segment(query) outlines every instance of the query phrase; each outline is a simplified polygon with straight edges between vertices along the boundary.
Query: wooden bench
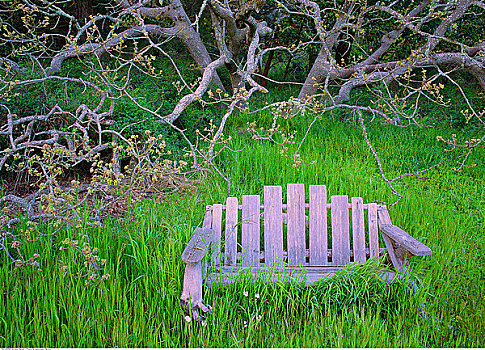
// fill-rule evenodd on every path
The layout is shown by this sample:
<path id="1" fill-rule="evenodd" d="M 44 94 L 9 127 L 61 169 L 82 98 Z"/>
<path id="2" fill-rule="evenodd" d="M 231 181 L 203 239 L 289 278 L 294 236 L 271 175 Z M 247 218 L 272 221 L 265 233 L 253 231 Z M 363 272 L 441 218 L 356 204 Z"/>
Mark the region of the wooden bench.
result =
<path id="1" fill-rule="evenodd" d="M 331 275 L 349 263 L 363 263 L 369 258 L 386 254 L 395 270 L 383 273 L 382 277 L 388 281 L 406 274 L 409 270 L 408 257 L 432 254 L 431 249 L 418 241 L 396 226 L 392 225 L 386 206 L 374 203 L 364 204 L 361 197 L 349 198 L 345 195 L 334 195 L 327 201 L 326 185 L 309 185 L 309 203 L 305 203 L 305 188 L 303 184 L 287 184 L 287 204 L 283 203 L 281 186 L 264 186 L 263 204 L 259 195 L 242 195 L 242 206 L 236 197 L 228 197 L 225 204 L 207 205 L 202 227 L 197 228 L 182 255 L 182 259 L 186 264 L 181 304 L 186 314 L 199 320 L 199 311 L 207 312 L 212 309 L 204 303 L 202 296 L 203 280 L 207 283 L 230 283 L 240 270 L 256 274 L 272 269 L 274 279 L 289 274 L 310 284 Z M 379 229 L 386 248 L 379 248 Z"/>

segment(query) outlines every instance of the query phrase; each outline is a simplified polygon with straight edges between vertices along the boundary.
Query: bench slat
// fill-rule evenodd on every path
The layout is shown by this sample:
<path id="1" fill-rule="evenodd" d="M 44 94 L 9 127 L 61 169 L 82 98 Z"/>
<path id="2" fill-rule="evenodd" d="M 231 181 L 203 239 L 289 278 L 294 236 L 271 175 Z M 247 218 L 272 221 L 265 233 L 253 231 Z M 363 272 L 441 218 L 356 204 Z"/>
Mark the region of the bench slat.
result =
<path id="1" fill-rule="evenodd" d="M 357 262 L 366 262 L 365 245 L 365 223 L 364 216 L 363 199 L 359 197 L 354 197 L 351 199 L 352 209 L 352 219 L 353 239 L 354 261 Z"/>
<path id="2" fill-rule="evenodd" d="M 287 209 L 287 204 L 283 203 L 282 207 L 284 211 L 285 210 Z M 368 204 L 363 204 L 364 208 L 364 210 L 367 210 L 368 208 Z M 327 209 L 331 209 L 331 203 L 327 203 Z M 309 204 L 307 203 L 305 203 L 305 209 L 309 209 Z M 260 206 L 260 210 L 262 210 L 264 209 L 264 205 L 262 203 Z M 242 210 L 242 205 L 239 205 L 237 209 Z M 210 204 L 206 207 L 209 209 L 213 208 L 212 207 Z M 226 205 L 223 205 L 223 210 L 227 209 L 226 208 Z M 351 205 L 349 202 L 348 207 L 350 209 L 351 209 Z"/>
<path id="3" fill-rule="evenodd" d="M 238 220 L 238 201 L 237 197 L 228 197 L 226 201 L 226 213 L 225 236 L 225 265 L 236 265 L 237 249 L 237 240 L 238 230 L 237 226 Z"/>
<path id="4" fill-rule="evenodd" d="M 265 269 L 264 264 L 256 267 L 244 268 L 239 267 L 221 268 L 220 270 L 208 275 L 206 282 L 209 284 L 225 284 L 235 282 L 240 276 L 240 272 L 246 273 L 250 274 L 253 278 L 262 279 L 269 282 L 280 281 L 285 281 L 289 279 L 292 279 L 298 282 L 305 280 L 306 285 L 310 285 L 323 278 L 333 276 L 341 267 L 328 266 L 326 267 L 305 267 L 301 268 L 297 267 L 289 268 L 276 268 L 272 270 Z"/>
<path id="5" fill-rule="evenodd" d="M 203 220 L 202 229 L 205 232 L 207 232 L 206 237 L 207 235 L 207 245 L 206 249 L 208 249 L 210 244 L 211 244 L 213 237 L 211 228 L 212 220 L 212 209 L 208 206 L 206 206 L 206 212 Z M 208 260 L 208 255 L 207 253 L 201 262 L 201 268 L 203 275 L 205 275 L 207 270 Z"/>
<path id="6" fill-rule="evenodd" d="M 259 260 L 260 234 L 260 195 L 243 195 L 242 198 L 242 246 L 243 258 L 241 264 L 242 267 L 246 267 L 258 264 Z"/>
<path id="7" fill-rule="evenodd" d="M 332 232 L 332 249 L 334 253 L 332 260 L 332 265 L 337 266 L 342 266 L 350 263 L 350 252 L 349 229 L 349 219 L 348 196 L 346 195 L 331 196 L 332 212 L 331 210 Z"/>
<path id="8" fill-rule="evenodd" d="M 206 208 L 206 212 L 203 220 L 202 229 L 206 230 L 210 230 L 211 229 L 212 217 L 212 209 L 208 210 L 210 209 Z M 210 206 L 211 208 L 213 207 L 211 206 Z"/>
<path id="9" fill-rule="evenodd" d="M 377 203 L 368 203 L 368 215 L 369 237 L 369 246 L 372 257 L 377 256 L 379 251 L 378 229 L 377 210 Z"/>
<path id="10" fill-rule="evenodd" d="M 283 229 L 282 206 L 282 190 L 281 186 L 264 186 L 264 242 L 265 262 L 267 266 L 283 259 Z"/>
<path id="11" fill-rule="evenodd" d="M 333 254 L 332 249 L 327 249 L 327 256 L 330 260 L 333 256 Z M 264 251 L 260 251 L 260 255 L 259 258 L 261 262 L 264 261 L 265 253 Z M 379 253 L 380 256 L 385 254 L 386 253 L 386 249 L 384 248 L 380 248 Z M 305 259 L 309 258 L 310 254 L 309 249 L 305 249 Z M 283 251 L 283 258 L 280 260 L 284 260 L 286 259 L 288 255 L 287 251 Z M 368 248 L 367 249 L 366 247 L 365 252 L 367 258 L 370 258 L 370 252 Z M 239 262 L 241 257 L 241 252 L 237 252 L 237 260 L 235 261 Z M 350 258 L 354 257 L 354 252 L 352 249 L 350 252 Z M 325 265 L 311 265 L 314 266 L 327 266 Z M 309 264 L 305 263 L 305 266 L 309 266 Z"/>
<path id="12" fill-rule="evenodd" d="M 305 262 L 305 191 L 304 184 L 287 184 L 287 195 L 288 207 L 287 211 L 288 215 L 287 235 L 288 249 L 288 264 L 291 266 L 303 265 Z"/>
<path id="13" fill-rule="evenodd" d="M 212 234 L 211 257 L 211 261 L 216 264 L 218 264 L 220 260 L 220 251 L 221 253 L 220 246 L 221 242 L 222 220 L 222 204 L 216 204 L 213 206 L 212 221 Z"/>
<path id="14" fill-rule="evenodd" d="M 309 262 L 311 266 L 320 265 L 328 265 L 327 252 L 328 247 L 327 236 L 327 203 L 326 185 L 309 185 L 309 252 L 310 250 Z"/>
<path id="15" fill-rule="evenodd" d="M 332 266 L 311 268 L 313 267 L 274 270 L 274 271 L 263 269 L 265 268 L 261 266 L 254 268 L 234 268 L 230 269 L 226 268 L 222 268 L 219 272 L 210 273 L 206 281 L 209 284 L 225 284 L 235 282 L 240 276 L 239 272 L 249 273 L 255 278 L 262 279 L 268 282 L 271 281 L 284 281 L 290 278 L 298 282 L 305 282 L 306 285 L 311 285 L 323 278 L 332 277 L 341 267 Z M 387 282 L 393 281 L 395 275 L 393 272 L 387 271 L 383 271 L 380 275 L 381 279 Z"/>

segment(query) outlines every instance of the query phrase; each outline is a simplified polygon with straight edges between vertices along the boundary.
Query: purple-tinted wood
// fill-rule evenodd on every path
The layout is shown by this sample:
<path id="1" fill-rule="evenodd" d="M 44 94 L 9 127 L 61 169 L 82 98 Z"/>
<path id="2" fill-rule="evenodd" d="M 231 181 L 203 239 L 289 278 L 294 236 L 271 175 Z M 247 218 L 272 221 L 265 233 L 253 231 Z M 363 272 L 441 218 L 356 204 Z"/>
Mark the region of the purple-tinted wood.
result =
<path id="1" fill-rule="evenodd" d="M 377 212 L 377 203 L 368 203 L 368 215 L 369 237 L 369 243 L 370 253 L 372 257 L 377 256 L 379 253 L 378 229 Z"/>
<path id="2" fill-rule="evenodd" d="M 287 197 L 288 202 L 287 204 L 288 222 L 287 231 L 288 263 L 291 267 L 305 264 L 305 191 L 304 184 L 287 184 Z"/>
<path id="3" fill-rule="evenodd" d="M 282 190 L 281 186 L 264 186 L 264 248 L 265 264 L 269 265 L 282 260 L 283 256 L 283 230 L 282 207 Z"/>
<path id="4" fill-rule="evenodd" d="M 221 242 L 222 220 L 222 204 L 213 204 L 212 223 L 212 233 L 211 258 L 211 262 L 218 264 L 220 260 L 220 252 L 221 254 L 220 248 Z"/>
<path id="5" fill-rule="evenodd" d="M 348 196 L 345 195 L 331 196 L 331 211 L 332 233 L 332 248 L 333 254 L 332 261 L 332 265 L 337 266 L 343 266 L 350 263 L 350 253 L 349 230 L 349 213 Z"/>
<path id="6" fill-rule="evenodd" d="M 259 264 L 260 230 L 260 195 L 244 195 L 242 198 L 242 256 L 241 267 L 247 267 Z"/>
<path id="7" fill-rule="evenodd" d="M 237 247 L 237 239 L 238 229 L 237 225 L 238 221 L 238 199 L 235 197 L 228 197 L 226 203 L 226 212 L 225 235 L 225 265 L 236 265 Z"/>
<path id="8" fill-rule="evenodd" d="M 309 250 L 310 254 L 309 259 L 310 266 L 328 265 L 327 253 L 328 249 L 327 236 L 327 202 L 326 185 L 309 185 Z"/>
<path id="9" fill-rule="evenodd" d="M 365 244 L 365 221 L 363 203 L 363 199 L 359 197 L 354 197 L 351 199 L 352 209 L 352 217 L 353 239 L 354 261 L 357 262 L 362 262 L 362 263 L 366 261 Z"/>

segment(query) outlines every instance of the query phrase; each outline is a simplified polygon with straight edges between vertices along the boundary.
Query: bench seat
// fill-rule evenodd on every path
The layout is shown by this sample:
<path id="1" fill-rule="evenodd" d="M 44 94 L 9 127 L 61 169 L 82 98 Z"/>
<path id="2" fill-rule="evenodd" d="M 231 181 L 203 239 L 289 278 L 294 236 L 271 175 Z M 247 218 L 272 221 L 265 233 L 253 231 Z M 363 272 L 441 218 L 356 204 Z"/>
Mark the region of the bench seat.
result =
<path id="1" fill-rule="evenodd" d="M 199 311 L 206 312 L 212 309 L 202 300 L 202 284 L 233 283 L 241 273 L 248 273 L 258 278 L 262 276 L 268 281 L 291 279 L 310 285 L 323 278 L 329 277 L 346 265 L 363 263 L 370 258 L 384 256 L 388 258 L 394 269 L 382 271 L 381 278 L 388 282 L 409 272 L 408 257 L 430 255 L 432 250 L 392 223 L 386 206 L 373 203 L 364 204 L 362 198 L 343 195 L 331 196 L 328 203 L 326 185 L 309 185 L 308 202 L 305 201 L 305 186 L 301 184 L 287 184 L 287 203 L 283 203 L 282 186 L 264 186 L 263 203 L 258 195 L 243 195 L 241 205 L 236 197 L 228 197 L 226 203 L 207 206 L 202 226 L 195 231 L 181 257 L 186 264 L 181 304 L 185 313 L 199 319 Z M 379 247 L 379 230 L 385 246 Z"/>

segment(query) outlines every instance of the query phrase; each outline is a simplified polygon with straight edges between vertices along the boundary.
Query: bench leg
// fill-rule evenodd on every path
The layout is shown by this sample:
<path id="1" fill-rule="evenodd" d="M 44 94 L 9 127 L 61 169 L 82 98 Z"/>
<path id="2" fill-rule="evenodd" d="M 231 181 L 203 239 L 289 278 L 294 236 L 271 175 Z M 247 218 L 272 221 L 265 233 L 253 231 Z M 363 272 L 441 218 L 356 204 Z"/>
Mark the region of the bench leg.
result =
<path id="1" fill-rule="evenodd" d="M 180 304 L 186 316 L 191 316 L 197 321 L 201 320 L 199 313 L 200 311 L 204 312 L 209 312 L 212 310 L 210 306 L 205 304 L 202 298 L 202 265 L 200 261 L 196 263 L 187 263 L 186 265 L 184 277 L 183 291 L 181 297 Z"/>

